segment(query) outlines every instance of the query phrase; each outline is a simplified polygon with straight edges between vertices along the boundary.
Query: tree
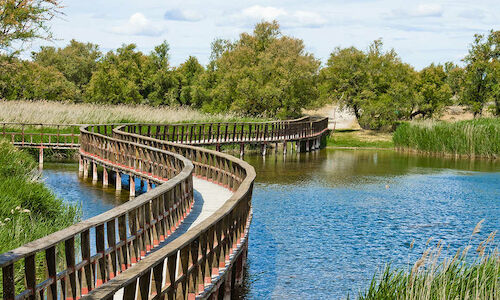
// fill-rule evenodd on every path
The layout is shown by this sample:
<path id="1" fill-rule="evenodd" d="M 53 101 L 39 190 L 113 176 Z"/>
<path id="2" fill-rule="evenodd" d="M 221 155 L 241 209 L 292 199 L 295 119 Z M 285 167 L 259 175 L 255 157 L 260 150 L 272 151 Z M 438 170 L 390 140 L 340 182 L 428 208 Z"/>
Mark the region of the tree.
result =
<path id="1" fill-rule="evenodd" d="M 79 89 L 83 91 L 85 87 L 89 82 L 93 72 L 96 70 L 98 61 L 102 55 L 97 45 L 90 43 L 82 43 L 75 40 L 71 40 L 69 45 L 64 48 L 58 48 L 47 46 L 43 46 L 39 52 L 32 52 L 32 57 L 34 61 L 43 66 L 49 67 L 50 66 L 54 67 L 62 73 L 67 79 L 75 84 Z"/>
<path id="2" fill-rule="evenodd" d="M 193 106 L 199 108 L 202 104 L 196 94 L 197 90 L 195 86 L 197 86 L 199 77 L 203 74 L 205 70 L 203 66 L 199 63 L 196 57 L 190 56 L 187 60 L 176 69 L 176 72 L 179 84 L 179 101 L 182 105 L 186 105 Z"/>
<path id="3" fill-rule="evenodd" d="M 30 61 L 24 61 L 14 58 L 0 57 L 0 98 L 11 100 L 23 99 L 66 100 L 72 100 L 79 97 L 79 91 L 74 84 L 66 79 L 58 70 L 51 66 L 46 67 Z"/>
<path id="4" fill-rule="evenodd" d="M 209 66 L 209 74 L 202 79 L 211 81 L 214 85 L 210 88 L 210 102 L 205 104 L 204 109 L 212 111 L 223 111 L 230 110 L 253 116 L 263 115 L 281 118 L 293 117 L 301 114 L 301 109 L 317 97 L 316 80 L 320 63 L 310 54 L 305 52 L 303 41 L 298 39 L 292 38 L 281 34 L 278 23 L 263 22 L 256 25 L 252 34 L 244 33 L 240 35 L 240 39 L 233 43 L 221 42 L 213 42 L 213 64 Z"/>
<path id="5" fill-rule="evenodd" d="M 461 102 L 469 107 L 475 116 L 481 115 L 484 107 L 489 102 L 500 103 L 498 89 L 499 81 L 498 72 L 500 53 L 500 31 L 491 31 L 488 36 L 477 34 L 474 37 L 474 41 L 469 50 L 468 54 L 463 60 L 466 64 L 463 82 L 463 89 L 461 95 Z M 498 104 L 496 105 L 496 112 L 499 113 Z"/>
<path id="6" fill-rule="evenodd" d="M 51 40 L 53 35 L 50 32 L 50 28 L 46 23 L 59 14 L 61 8 L 59 0 L 2 0 L 0 3 L 0 49 L 13 55 L 19 53 L 22 49 L 22 45 L 15 47 L 14 43 L 25 43 L 37 38 Z"/>
<path id="7" fill-rule="evenodd" d="M 147 67 L 149 63 L 149 57 L 141 53 L 135 51 L 137 45 L 133 44 L 124 45 L 115 52 L 111 51 L 98 63 L 97 69 L 93 74 L 85 92 L 85 100 L 89 102 L 117 104 L 121 103 L 132 104 L 137 104 L 141 103 L 147 94 L 145 81 L 147 77 Z"/>
<path id="8" fill-rule="evenodd" d="M 462 88 L 462 84 L 464 73 L 464 69 L 457 65 L 451 62 L 446 62 L 444 66 L 444 70 L 446 74 L 446 82 L 451 89 L 452 93 L 452 96 L 456 98 L 460 96 Z"/>
<path id="9" fill-rule="evenodd" d="M 370 46 L 368 51 L 364 52 L 353 47 L 341 49 L 337 48 L 332 52 L 326 66 L 321 72 L 321 88 L 323 96 L 338 102 L 342 106 L 352 110 L 362 128 L 373 129 L 390 128 L 399 120 L 409 119 L 413 110 L 418 106 L 415 86 L 417 75 L 413 68 L 407 64 L 402 63 L 394 50 L 382 52 L 382 41 L 376 40 Z"/>
<path id="10" fill-rule="evenodd" d="M 419 80 L 417 85 L 417 89 L 419 93 L 418 103 L 416 109 L 411 114 L 411 119 L 419 115 L 423 117 L 431 117 L 442 110 L 446 105 L 450 105 L 451 103 L 452 90 L 446 82 L 447 76 L 443 67 L 444 66 L 432 64 L 419 72 Z"/>
<path id="11" fill-rule="evenodd" d="M 165 40 L 163 43 L 155 47 L 149 57 L 149 63 L 145 75 L 146 87 L 147 85 L 145 96 L 148 100 L 150 104 L 157 105 L 169 105 L 177 102 L 178 96 L 177 85 L 178 87 L 178 80 L 169 65 L 169 45 Z"/>

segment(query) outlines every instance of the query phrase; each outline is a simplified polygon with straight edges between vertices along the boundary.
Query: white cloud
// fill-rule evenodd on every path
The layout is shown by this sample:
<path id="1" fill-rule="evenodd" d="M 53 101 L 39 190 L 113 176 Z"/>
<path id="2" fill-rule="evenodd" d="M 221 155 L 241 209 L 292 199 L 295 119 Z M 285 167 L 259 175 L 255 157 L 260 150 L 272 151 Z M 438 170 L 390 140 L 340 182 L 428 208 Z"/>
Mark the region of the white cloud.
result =
<path id="1" fill-rule="evenodd" d="M 394 9 L 389 17 L 390 18 L 406 18 L 410 17 L 414 18 L 435 17 L 441 17 L 443 14 L 443 9 L 441 5 L 437 4 L 419 4 L 418 6 L 407 9 Z"/>
<path id="2" fill-rule="evenodd" d="M 180 21 L 195 22 L 200 20 L 204 17 L 202 15 L 195 11 L 190 10 L 178 9 L 171 9 L 173 10 L 168 10 L 164 15 L 164 19 L 169 20 Z"/>
<path id="3" fill-rule="evenodd" d="M 162 34 L 165 30 L 161 27 L 147 19 L 142 13 L 136 13 L 130 16 L 127 22 L 119 26 L 115 26 L 111 28 L 111 31 L 118 34 L 129 35 L 154 36 L 158 36 Z"/>
<path id="4" fill-rule="evenodd" d="M 257 5 L 243 9 L 242 14 L 242 16 L 254 19 L 258 19 L 267 21 L 271 21 L 277 19 L 282 16 L 287 15 L 287 13 L 284 9 L 272 7 L 271 6 L 267 7 L 264 7 Z"/>
<path id="5" fill-rule="evenodd" d="M 230 15 L 228 19 L 223 21 L 225 23 L 219 22 L 220 25 L 226 25 L 229 19 L 229 23 L 238 24 L 246 26 L 252 26 L 256 23 L 262 21 L 270 21 L 275 20 L 279 21 L 282 26 L 286 28 L 295 27 L 320 27 L 328 23 L 327 19 L 320 14 L 312 11 L 302 10 L 288 11 L 283 8 L 268 6 L 266 7 L 258 5 L 256 5 L 242 9 L 240 12 Z"/>

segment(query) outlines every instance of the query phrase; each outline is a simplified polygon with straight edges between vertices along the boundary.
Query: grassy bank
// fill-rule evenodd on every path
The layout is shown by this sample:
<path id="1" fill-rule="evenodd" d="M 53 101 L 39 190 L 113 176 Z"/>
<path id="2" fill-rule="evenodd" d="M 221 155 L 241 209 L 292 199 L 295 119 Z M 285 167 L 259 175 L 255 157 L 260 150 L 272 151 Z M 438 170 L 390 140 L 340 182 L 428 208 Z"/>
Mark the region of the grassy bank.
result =
<path id="1" fill-rule="evenodd" d="M 330 134 L 330 135 L 327 139 L 327 146 L 332 147 L 364 148 L 393 148 L 394 144 L 393 145 L 391 134 L 368 130 L 336 130 Z"/>
<path id="2" fill-rule="evenodd" d="M 264 119 L 243 117 L 232 113 L 218 114 L 208 114 L 189 108 L 155 107 L 140 105 L 102 105 L 82 103 L 38 101 L 0 101 L 0 122 L 43 123 L 68 124 L 123 123 L 139 122 L 156 123 L 172 123 L 189 121 L 196 122 L 239 121 L 255 121 Z"/>
<path id="3" fill-rule="evenodd" d="M 16 149 L 4 140 L 0 140 L 0 254 L 64 228 L 78 221 L 80 213 L 77 207 L 66 205 L 51 192 L 40 180 L 40 173 L 36 170 L 37 164 L 33 158 L 26 152 Z M 23 271 L 20 264 L 16 264 L 16 283 L 19 288 L 23 285 Z M 43 257 L 37 257 L 38 266 L 42 264 Z"/>
<path id="4" fill-rule="evenodd" d="M 480 243 L 476 250 L 468 246 L 451 257 L 443 257 L 443 245 L 440 243 L 426 250 L 421 257 L 409 269 L 393 269 L 388 265 L 380 276 L 374 276 L 369 288 L 359 295 L 359 299 L 440 299 L 500 299 L 500 255 L 497 248 L 493 248 L 495 231 L 486 240 Z M 478 225 L 472 234 L 479 232 Z"/>
<path id="5" fill-rule="evenodd" d="M 397 148 L 405 150 L 412 150 L 425 153 L 434 154 L 463 155 L 471 157 L 487 157 L 492 158 L 500 156 L 500 119 L 480 119 L 454 122 L 450 123 L 446 122 L 427 122 L 405 123 L 398 127 L 393 136 L 394 143 Z"/>

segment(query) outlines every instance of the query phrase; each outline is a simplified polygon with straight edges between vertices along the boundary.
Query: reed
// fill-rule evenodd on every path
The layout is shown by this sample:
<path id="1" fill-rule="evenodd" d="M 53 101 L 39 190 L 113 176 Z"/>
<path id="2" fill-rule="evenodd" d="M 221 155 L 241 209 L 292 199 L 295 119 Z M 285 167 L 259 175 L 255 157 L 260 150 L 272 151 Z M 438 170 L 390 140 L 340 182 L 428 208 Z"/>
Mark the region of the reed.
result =
<path id="1" fill-rule="evenodd" d="M 249 118 L 232 113 L 218 114 L 209 114 L 187 107 L 154 107 L 142 105 L 104 105 L 84 103 L 59 102 L 43 101 L 30 101 L 24 100 L 8 101 L 0 100 L 0 122 L 37 123 L 70 124 L 124 123 L 142 122 L 151 123 L 173 123 L 190 121 L 191 122 L 245 121 L 263 120 L 259 118 Z"/>
<path id="2" fill-rule="evenodd" d="M 434 299 L 438 300 L 453 299 L 500 299 L 500 254 L 494 245 L 495 231 L 477 246 L 475 253 L 471 254 L 471 245 L 467 245 L 464 249 L 458 250 L 454 256 L 443 255 L 443 246 L 441 242 L 426 250 L 418 260 L 408 269 L 394 269 L 388 264 L 381 274 L 374 276 L 368 289 L 360 293 L 359 298 L 363 300 L 374 299 Z M 480 231 L 475 228 L 473 235 Z"/>
<path id="3" fill-rule="evenodd" d="M 62 200 L 57 198 L 44 184 L 40 179 L 40 173 L 37 169 L 37 162 L 27 153 L 15 148 L 7 141 L 0 139 L 0 253 L 6 252 L 71 225 L 80 219 L 80 209 L 76 206 L 64 204 Z M 18 291 L 22 289 L 24 284 L 24 273 L 20 264 L 15 264 L 15 280 Z M 37 257 L 37 269 L 39 277 L 43 277 L 42 271 L 43 257 Z"/>
<path id="4" fill-rule="evenodd" d="M 472 120 L 453 122 L 417 122 L 405 123 L 399 126 L 394 133 L 393 138 L 395 147 L 401 150 L 405 150 L 414 151 L 431 154 L 476 157 L 495 158 L 500 155 L 500 119 L 496 118 L 484 118 Z"/>

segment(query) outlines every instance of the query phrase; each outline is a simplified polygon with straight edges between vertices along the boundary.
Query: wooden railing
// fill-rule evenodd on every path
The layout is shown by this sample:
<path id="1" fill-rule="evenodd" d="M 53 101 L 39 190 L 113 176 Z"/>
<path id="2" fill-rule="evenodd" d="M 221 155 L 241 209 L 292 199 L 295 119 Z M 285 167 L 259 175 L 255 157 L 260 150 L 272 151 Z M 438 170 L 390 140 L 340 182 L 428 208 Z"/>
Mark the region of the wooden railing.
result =
<path id="1" fill-rule="evenodd" d="M 73 148 L 78 148 L 80 144 L 79 142 L 80 130 L 81 124 L 44 124 L 3 122 L 5 123 L 0 123 L 0 136 L 3 136 L 10 140 L 12 144 L 21 147 L 39 147 L 64 149 Z"/>
<path id="2" fill-rule="evenodd" d="M 114 129 L 114 137 L 119 139 L 177 153 L 191 160 L 195 166 L 194 175 L 198 176 L 231 189 L 234 193 L 216 212 L 180 237 L 159 249 L 113 280 L 105 284 L 102 288 L 91 291 L 87 297 L 91 299 L 110 299 L 122 290 L 123 299 L 132 299 L 138 293 L 140 299 L 162 299 L 166 296 L 170 299 L 186 299 L 190 296 L 202 295 L 210 295 L 213 287 L 217 285 L 213 281 L 218 275 L 231 267 L 232 259 L 241 249 L 241 243 L 246 237 L 251 216 L 251 197 L 256 174 L 253 168 L 247 163 L 232 156 L 219 152 L 192 146 L 182 145 L 126 132 L 127 124 Z"/>
<path id="3" fill-rule="evenodd" d="M 135 124 L 135 126 L 128 126 L 125 130 L 129 133 L 134 133 L 148 136 L 167 141 L 184 144 L 199 145 L 238 143 L 276 142 L 285 141 L 295 141 L 310 137 L 327 130 L 328 126 L 328 118 L 319 118 L 315 119 L 307 117 L 294 120 L 265 122 L 232 122 L 210 123 L 168 124 Z"/>
<path id="4" fill-rule="evenodd" d="M 135 143 L 116 139 L 102 134 L 113 127 L 106 125 L 95 125 L 81 129 L 82 153 L 123 168 L 151 175 L 164 183 L 153 190 L 102 214 L 0 255 L 0 265 L 2 269 L 3 299 L 46 299 L 59 299 L 76 299 L 106 282 L 139 261 L 171 231 L 178 225 L 193 201 L 192 174 L 194 167 L 189 160 L 177 154 Z M 25 283 L 24 290 L 16 292 L 15 270 L 21 268 Z M 155 158 L 155 166 L 146 163 L 151 157 Z M 46 273 L 45 278 L 40 278 L 42 273 Z"/>

